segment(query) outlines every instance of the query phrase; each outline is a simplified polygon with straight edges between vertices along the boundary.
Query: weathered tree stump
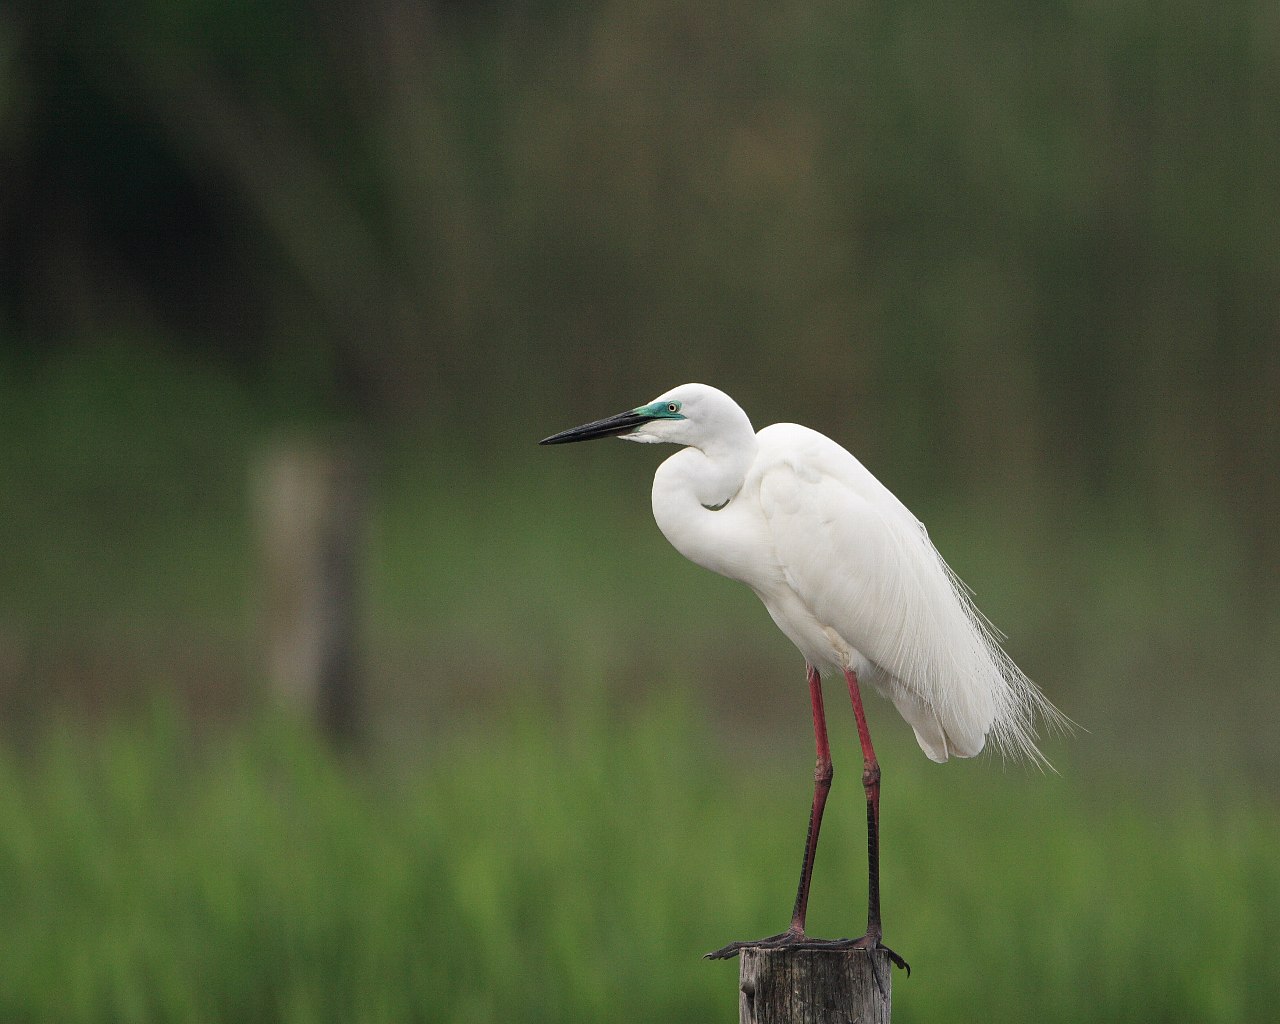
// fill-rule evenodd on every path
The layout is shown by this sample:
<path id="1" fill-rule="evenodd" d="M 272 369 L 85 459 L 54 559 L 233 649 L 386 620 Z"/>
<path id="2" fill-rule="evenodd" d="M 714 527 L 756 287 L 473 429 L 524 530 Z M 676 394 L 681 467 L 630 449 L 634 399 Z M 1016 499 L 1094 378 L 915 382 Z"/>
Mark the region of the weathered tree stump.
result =
<path id="1" fill-rule="evenodd" d="M 363 705 L 358 666 L 358 645 L 364 548 L 368 509 L 368 480 L 363 450 L 358 445 L 280 440 L 265 451 L 256 468 L 255 486 L 264 576 L 264 617 L 269 685 L 279 700 L 312 720 L 333 740 L 349 744 L 360 732 Z"/>
<path id="2" fill-rule="evenodd" d="M 740 952 L 740 1024 L 888 1024 L 891 1014 L 891 963 L 884 951 L 850 950 L 747 949 Z"/>

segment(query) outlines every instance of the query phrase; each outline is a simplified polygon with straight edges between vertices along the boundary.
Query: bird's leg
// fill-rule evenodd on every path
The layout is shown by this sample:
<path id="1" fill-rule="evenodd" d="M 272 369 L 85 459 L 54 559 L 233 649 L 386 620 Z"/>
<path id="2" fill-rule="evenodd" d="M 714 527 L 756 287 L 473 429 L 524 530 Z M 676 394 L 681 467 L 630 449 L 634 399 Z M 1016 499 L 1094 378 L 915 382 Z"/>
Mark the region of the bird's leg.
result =
<path id="1" fill-rule="evenodd" d="M 879 859 L 879 797 L 881 772 L 873 747 L 856 676 L 852 671 L 846 670 L 846 677 L 857 726 L 864 762 L 862 781 L 866 798 L 868 831 L 868 925 L 866 937 L 874 943 L 882 937 L 882 925 L 880 916 L 878 863 Z"/>
<path id="2" fill-rule="evenodd" d="M 706 956 L 713 959 L 728 958 L 737 954 L 741 948 L 768 947 L 803 944 L 817 944 L 812 940 L 807 940 L 804 931 L 810 884 L 822 818 L 833 775 L 819 672 L 812 664 L 806 664 L 810 692 L 816 748 L 816 762 L 814 778 L 814 793 L 806 839 L 802 868 L 791 923 L 787 931 L 765 939 L 733 943 Z"/>
<path id="3" fill-rule="evenodd" d="M 896 966 L 910 970 L 905 961 L 881 942 L 883 932 L 880 911 L 879 870 L 879 802 L 881 773 L 872 742 L 862 702 L 856 673 L 846 668 L 845 673 L 864 759 L 863 783 L 867 807 L 868 859 L 868 923 L 866 935 L 854 942 L 855 946 L 884 949 Z"/>
<path id="4" fill-rule="evenodd" d="M 803 937 L 810 885 L 823 813 L 833 777 L 833 770 L 826 726 L 820 676 L 814 665 L 806 665 L 810 691 L 815 739 L 816 759 L 814 778 L 814 793 L 806 839 L 802 868 L 789 933 Z"/>

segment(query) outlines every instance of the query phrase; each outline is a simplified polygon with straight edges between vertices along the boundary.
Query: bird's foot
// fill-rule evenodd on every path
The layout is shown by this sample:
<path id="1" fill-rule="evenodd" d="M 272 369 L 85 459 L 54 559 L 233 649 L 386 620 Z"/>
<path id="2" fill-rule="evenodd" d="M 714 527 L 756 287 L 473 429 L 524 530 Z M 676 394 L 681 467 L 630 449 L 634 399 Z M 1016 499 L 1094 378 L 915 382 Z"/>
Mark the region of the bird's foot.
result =
<path id="1" fill-rule="evenodd" d="M 802 931 L 788 930 L 787 932 L 761 939 L 733 942 L 719 949 L 704 955 L 704 959 L 729 959 L 735 957 L 743 949 L 813 948 L 812 943 L 825 941 L 809 939 Z"/>
<path id="2" fill-rule="evenodd" d="M 909 978 L 911 971 L 909 963 L 901 956 L 881 942 L 879 936 L 868 934 L 857 939 L 851 940 L 834 940 L 838 948 L 861 948 L 869 950 L 881 950 L 895 966 L 906 971 Z"/>
<path id="3" fill-rule="evenodd" d="M 877 937 L 866 935 L 856 939 L 821 939 L 811 938 L 799 931 L 789 931 L 777 935 L 757 940 L 734 942 L 705 955 L 705 959 L 728 959 L 736 957 L 742 949 L 776 949 L 841 950 L 857 948 L 883 951 L 894 965 L 910 974 L 910 966 L 901 956 L 881 942 Z"/>

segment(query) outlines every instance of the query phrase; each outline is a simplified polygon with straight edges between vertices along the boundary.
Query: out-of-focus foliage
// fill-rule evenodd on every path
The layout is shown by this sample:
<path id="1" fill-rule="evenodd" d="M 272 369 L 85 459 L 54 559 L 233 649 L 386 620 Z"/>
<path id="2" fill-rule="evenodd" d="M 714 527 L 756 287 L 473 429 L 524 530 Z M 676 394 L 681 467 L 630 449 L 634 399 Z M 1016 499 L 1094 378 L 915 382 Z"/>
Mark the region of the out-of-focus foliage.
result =
<path id="1" fill-rule="evenodd" d="M 700 954 L 729 940 L 777 931 L 788 913 L 810 781 L 804 764 L 732 772 L 705 731 L 689 728 L 693 707 L 610 709 L 580 677 L 576 714 L 561 727 L 526 712 L 466 728 L 422 763 L 352 774 L 307 739 L 281 728 L 250 730 L 194 754 L 181 726 L 122 727 L 93 742 L 73 733 L 42 743 L 26 764 L 0 758 L 0 890 L 7 914 L 0 942 L 0 1013 L 9 1020 L 132 1021 L 703 1021 L 733 1019 L 737 966 L 703 962 Z M 894 976 L 895 1020 L 1263 1021 L 1280 994 L 1272 940 L 1280 920 L 1280 826 L 1275 807 L 1244 794 L 1185 796 L 1154 810 L 1103 784 L 1086 800 L 1061 779 L 1002 777 L 987 764 L 935 766 L 891 744 L 893 809 L 886 812 L 885 908 L 891 941 L 913 961 L 914 974 Z M 836 776 L 809 918 L 815 934 L 845 935 L 859 923 L 863 877 L 862 802 L 855 770 Z"/>
<path id="2" fill-rule="evenodd" d="M 535 438 L 698 378 L 730 390 L 756 419 L 809 422 L 849 446 L 915 510 L 1051 698 L 1091 731 L 1050 747 L 1064 778 L 1022 780 L 989 764 L 928 766 L 883 701 L 868 708 L 886 767 L 885 909 L 894 940 L 920 972 L 896 990 L 900 1019 L 1049 1020 L 1099 1019 L 1259 1020 L 1276 1002 L 1275 650 L 1280 642 L 1280 131 L 1280 9 L 1273 0 L 952 5 L 941 0 L 421 3 L 14 0 L 0 7 L 0 685 L 0 1018 L 76 1020 L 705 1020 L 733 1006 L 692 952 L 779 927 L 787 906 L 808 784 L 770 771 L 810 748 L 800 664 L 750 593 L 682 562 L 653 527 L 643 495 L 652 460 L 619 446 L 537 450 Z M 345 771 L 288 731 L 220 731 L 193 745 L 181 724 L 44 741 L 59 711 L 117 713 L 161 690 L 200 726 L 259 703 L 259 565 L 247 492 L 265 436 L 299 426 L 355 432 L 375 455 L 364 636 L 378 768 Z M 860 815 L 833 801 L 814 893 L 816 931 L 854 928 L 863 868 Z M 635 710 L 695 684 L 713 728 L 690 730 L 697 709 Z M 833 741 L 847 754 L 857 745 L 832 704 Z"/>
<path id="3" fill-rule="evenodd" d="M 114 5 L 19 4 L 0 25 L 5 50 L 3 315 L 12 339 L 30 346 L 85 335 L 104 325 L 146 326 L 233 357 L 275 386 L 276 401 L 445 425 L 482 402 L 504 404 L 542 390 L 600 410 L 689 378 L 725 383 L 755 409 L 780 385 L 803 398 L 809 419 L 893 452 L 908 450 L 907 477 L 996 491 L 1037 487 L 1061 498 L 1122 491 L 1161 508 L 1223 494 L 1257 554 L 1273 562 L 1280 376 L 1280 134 L 1280 17 L 1267 0 L 1225 5 L 1111 4 L 782 3 L 424 4 L 393 0 L 342 8 L 291 0 L 264 5 L 130 0 Z"/>
<path id="4" fill-rule="evenodd" d="M 5 581 L 2 675 L 20 695 L 47 693 L 50 678 L 148 675 L 121 652 L 149 644 L 204 675 L 242 679 L 245 594 L 253 589 L 244 482 L 263 428 L 297 420 L 356 420 L 389 452 L 374 541 L 374 655 L 404 667 L 430 637 L 433 675 L 451 674 L 458 661 L 489 661 L 495 678 L 514 656 L 552 673 L 545 652 L 578 630 L 568 613 L 616 608 L 616 593 L 585 565 L 571 589 L 545 561 L 573 557 L 565 533 L 605 515 L 601 538 L 585 555 L 617 559 L 612 589 L 653 565 L 675 565 L 643 513 L 641 470 L 601 455 L 530 448 L 531 439 L 687 380 L 703 379 L 731 390 L 758 420 L 802 419 L 845 443 L 923 516 L 994 616 L 1061 696 L 1081 686 L 1113 708 L 1127 700 L 1137 719 L 1196 705 L 1159 696 L 1170 686 L 1250 691 L 1265 676 L 1278 628 L 1274 568 L 1280 559 L 1280 30 L 1274 5 L 16 3 L 0 13 L 0 415 Z M 726 593 L 682 611 L 667 602 L 626 613 L 704 623 Z M 572 489 L 585 514 L 571 516 L 555 503 Z M 709 593 L 682 565 L 680 593 Z M 636 489 L 608 506 L 626 471 Z"/>

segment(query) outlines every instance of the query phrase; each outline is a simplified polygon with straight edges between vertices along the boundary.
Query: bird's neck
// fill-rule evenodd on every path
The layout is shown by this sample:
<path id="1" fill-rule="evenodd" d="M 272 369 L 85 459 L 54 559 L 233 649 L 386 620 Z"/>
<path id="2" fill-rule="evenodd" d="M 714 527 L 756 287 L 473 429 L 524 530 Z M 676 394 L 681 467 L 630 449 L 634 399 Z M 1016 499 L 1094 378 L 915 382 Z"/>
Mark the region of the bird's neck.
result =
<path id="1" fill-rule="evenodd" d="M 685 448 L 669 458 L 659 467 L 653 483 L 652 505 L 656 523 L 672 545 L 688 559 L 706 568 L 732 578 L 747 580 L 739 541 L 742 528 L 741 508 L 737 503 L 758 448 L 754 432 L 734 445 L 711 446 L 707 449 Z"/>
<path id="2" fill-rule="evenodd" d="M 673 500 L 696 503 L 706 509 L 715 511 L 723 508 L 738 495 L 759 449 L 754 431 L 728 439 L 716 441 L 699 448 L 685 448 L 666 461 L 660 469 L 661 482 Z M 661 483 L 655 477 L 655 491 Z"/>

